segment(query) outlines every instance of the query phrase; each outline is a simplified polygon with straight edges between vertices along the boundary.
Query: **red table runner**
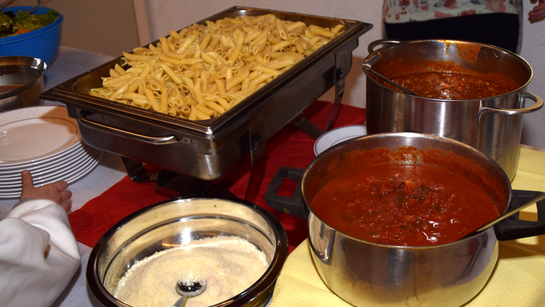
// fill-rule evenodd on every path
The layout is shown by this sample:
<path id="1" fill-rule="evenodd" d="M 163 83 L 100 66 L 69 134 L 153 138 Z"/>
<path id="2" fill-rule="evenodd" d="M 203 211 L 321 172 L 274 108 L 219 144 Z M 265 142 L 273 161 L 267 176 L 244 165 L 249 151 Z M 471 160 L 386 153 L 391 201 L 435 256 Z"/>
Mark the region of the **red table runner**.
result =
<path id="1" fill-rule="evenodd" d="M 89 246 L 93 247 L 103 234 L 116 223 L 126 216 L 137 210 L 152 204 L 169 199 L 169 197 L 157 193 L 154 188 L 156 183 L 135 183 L 126 175 L 122 180 L 99 196 L 89 201 L 80 209 L 75 211 L 69 215 L 70 224 L 77 240 Z M 283 225 L 287 233 L 289 242 L 290 252 L 302 242 L 308 235 L 306 220 L 302 220 L 271 208 L 265 204 L 264 195 L 270 181 L 280 166 L 285 166 L 305 169 L 314 158 L 313 147 L 315 140 L 292 125 L 288 125 L 267 141 L 266 146 L 266 155 L 259 163 L 263 163 L 264 173 L 255 202 L 275 215 Z M 321 129 L 325 129 L 333 103 L 317 101 L 309 106 L 301 115 Z M 228 176 L 234 182 L 228 190 L 239 198 L 244 199 L 250 174 L 250 162 L 249 158 Z M 334 127 L 364 124 L 366 116 L 365 109 L 358 108 L 342 104 Z M 282 187 L 278 194 L 288 195 L 292 192 L 295 185 L 291 186 L 287 184 Z"/>

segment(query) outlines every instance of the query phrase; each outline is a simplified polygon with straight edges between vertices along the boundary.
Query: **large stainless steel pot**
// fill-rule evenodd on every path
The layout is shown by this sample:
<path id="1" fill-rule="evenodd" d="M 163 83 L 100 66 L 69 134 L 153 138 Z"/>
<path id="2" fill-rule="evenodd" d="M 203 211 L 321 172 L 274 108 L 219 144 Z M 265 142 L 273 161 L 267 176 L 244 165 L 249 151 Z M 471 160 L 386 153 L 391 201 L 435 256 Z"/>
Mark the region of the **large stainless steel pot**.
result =
<path id="1" fill-rule="evenodd" d="M 364 69 L 367 77 L 366 94 L 367 124 L 368 134 L 391 132 L 416 132 L 439 135 L 457 140 L 472 146 L 483 152 L 498 163 L 512 181 L 516 172 L 523 121 L 523 115 L 540 109 L 543 105 L 542 99 L 536 95 L 525 92 L 533 76 L 532 68 L 523 58 L 509 51 L 489 45 L 461 41 L 441 40 L 402 41 L 380 40 L 372 42 L 368 47 L 369 54 L 362 64 L 390 78 L 396 77 L 390 72 L 383 72 L 392 63 L 415 63 L 421 61 L 454 63 L 463 68 L 483 74 L 496 73 L 509 77 L 522 86 L 515 90 L 499 96 L 468 100 L 433 99 L 411 95 L 396 91 L 381 84 Z M 527 99 L 536 102 L 528 107 L 524 107 Z M 378 45 L 386 45 L 379 49 L 375 50 Z"/>
<path id="2" fill-rule="evenodd" d="M 348 302 L 357 306 L 460 306 L 479 293 L 491 275 L 498 258 L 498 240 L 512 239 L 545 233 L 544 221 L 520 228 L 524 222 L 517 219 L 502 222 L 481 232 L 449 244 L 421 247 L 394 246 L 377 244 L 355 238 L 345 234 L 325 223 L 314 213 L 310 204 L 320 189 L 328 182 L 344 172 L 354 169 L 355 164 L 347 161 L 357 161 L 358 168 L 384 162 L 384 156 L 369 157 L 374 155 L 374 149 L 383 148 L 395 151 L 402 146 L 413 146 L 423 153 L 439 150 L 447 155 L 453 154 L 468 160 L 467 168 L 452 164 L 448 171 L 458 172 L 488 192 L 496 204 L 500 212 L 519 207 L 522 195 L 531 202 L 536 193 L 542 197 L 545 193 L 522 191 L 515 191 L 520 195 L 512 198 L 511 186 L 507 176 L 498 164 L 479 151 L 465 144 L 448 138 L 416 133 L 385 133 L 366 136 L 339 144 L 323 152 L 303 172 L 288 168 L 279 170 L 267 192 L 265 200 L 269 206 L 288 213 L 301 213 L 300 217 L 308 217 L 309 242 L 313 259 L 319 274 L 327 286 L 336 294 Z M 300 181 L 300 188 L 293 197 L 275 195 L 285 176 Z M 421 163 L 419 154 L 396 157 L 392 154 L 391 163 Z M 364 159 L 356 159 L 351 155 L 362 152 L 372 152 Z M 449 159 L 439 158 L 437 164 L 442 164 Z M 545 204 L 543 200 L 539 205 L 540 211 Z M 476 178 L 486 178 L 483 182 Z"/>

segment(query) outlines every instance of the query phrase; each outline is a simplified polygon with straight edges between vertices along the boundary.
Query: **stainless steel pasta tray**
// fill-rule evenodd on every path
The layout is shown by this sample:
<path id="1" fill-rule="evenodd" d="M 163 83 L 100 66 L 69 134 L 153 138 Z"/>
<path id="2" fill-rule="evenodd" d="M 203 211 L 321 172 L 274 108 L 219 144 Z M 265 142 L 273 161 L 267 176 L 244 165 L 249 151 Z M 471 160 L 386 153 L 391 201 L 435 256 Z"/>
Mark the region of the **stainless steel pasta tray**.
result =
<path id="1" fill-rule="evenodd" d="M 272 14 L 281 19 L 303 22 L 324 27 L 333 27 L 341 23 L 345 25 L 345 31 L 334 39 L 279 76 L 218 118 L 202 121 L 192 121 L 122 104 L 88 95 L 89 89 L 103 86 L 101 77 L 106 77 L 115 64 L 121 63 L 121 57 L 115 59 L 67 81 L 41 94 L 40 98 L 66 103 L 69 116 L 77 119 L 82 138 L 89 145 L 136 161 L 153 163 L 168 170 L 206 180 L 213 180 L 221 177 L 245 157 L 263 144 L 268 138 L 294 119 L 310 104 L 335 85 L 344 84 L 344 78 L 351 69 L 352 52 L 358 45 L 358 37 L 371 29 L 372 25 L 364 22 L 279 11 L 236 6 L 215 14 L 197 23 L 204 24 L 207 19 L 213 21 L 227 17 L 234 18 L 238 16 Z"/>

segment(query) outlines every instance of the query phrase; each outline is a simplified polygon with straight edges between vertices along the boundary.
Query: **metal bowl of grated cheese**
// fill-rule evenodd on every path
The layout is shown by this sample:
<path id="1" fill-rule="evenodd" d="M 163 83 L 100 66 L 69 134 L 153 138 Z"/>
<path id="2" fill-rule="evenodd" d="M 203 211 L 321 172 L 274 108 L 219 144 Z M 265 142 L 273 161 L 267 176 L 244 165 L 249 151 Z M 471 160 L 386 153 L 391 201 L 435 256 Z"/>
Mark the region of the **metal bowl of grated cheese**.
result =
<path id="1" fill-rule="evenodd" d="M 286 232 L 278 220 L 266 210 L 254 204 L 240 200 L 236 201 L 213 198 L 177 198 L 151 205 L 128 216 L 109 229 L 93 248 L 88 261 L 86 276 L 92 295 L 105 306 L 172 306 L 179 297 L 176 293 L 175 286 L 177 280 L 192 281 L 207 280 L 208 286 L 203 294 L 188 299 L 185 306 L 264 306 L 270 298 L 276 280 L 288 255 L 288 242 Z"/>

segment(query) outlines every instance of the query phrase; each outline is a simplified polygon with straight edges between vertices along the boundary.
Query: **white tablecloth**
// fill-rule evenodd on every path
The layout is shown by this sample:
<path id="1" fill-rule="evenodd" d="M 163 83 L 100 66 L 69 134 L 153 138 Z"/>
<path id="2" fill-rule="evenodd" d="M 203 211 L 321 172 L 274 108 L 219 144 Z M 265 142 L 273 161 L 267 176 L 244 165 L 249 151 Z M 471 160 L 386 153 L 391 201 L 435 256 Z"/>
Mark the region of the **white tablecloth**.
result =
<path id="1" fill-rule="evenodd" d="M 96 168 L 86 176 L 71 184 L 69 188 L 73 193 L 72 201 L 73 199 L 72 210 L 78 209 L 88 201 L 102 193 L 120 180 L 127 174 L 120 157 L 106 152 Z M 57 59 L 47 68 L 44 78 L 46 90 L 51 88 L 69 79 L 96 67 L 114 58 L 113 57 L 87 51 L 61 46 Z M 78 242 L 82 260 L 81 267 L 74 277 L 71 283 L 53 306 L 72 307 L 103 306 L 91 297 L 90 298 L 87 288 L 85 274 L 86 267 L 91 248 Z M 4 217 L 19 199 L 0 199 L 0 218 Z M 50 101 L 44 101 L 43 105 L 62 105 L 62 103 Z"/>

